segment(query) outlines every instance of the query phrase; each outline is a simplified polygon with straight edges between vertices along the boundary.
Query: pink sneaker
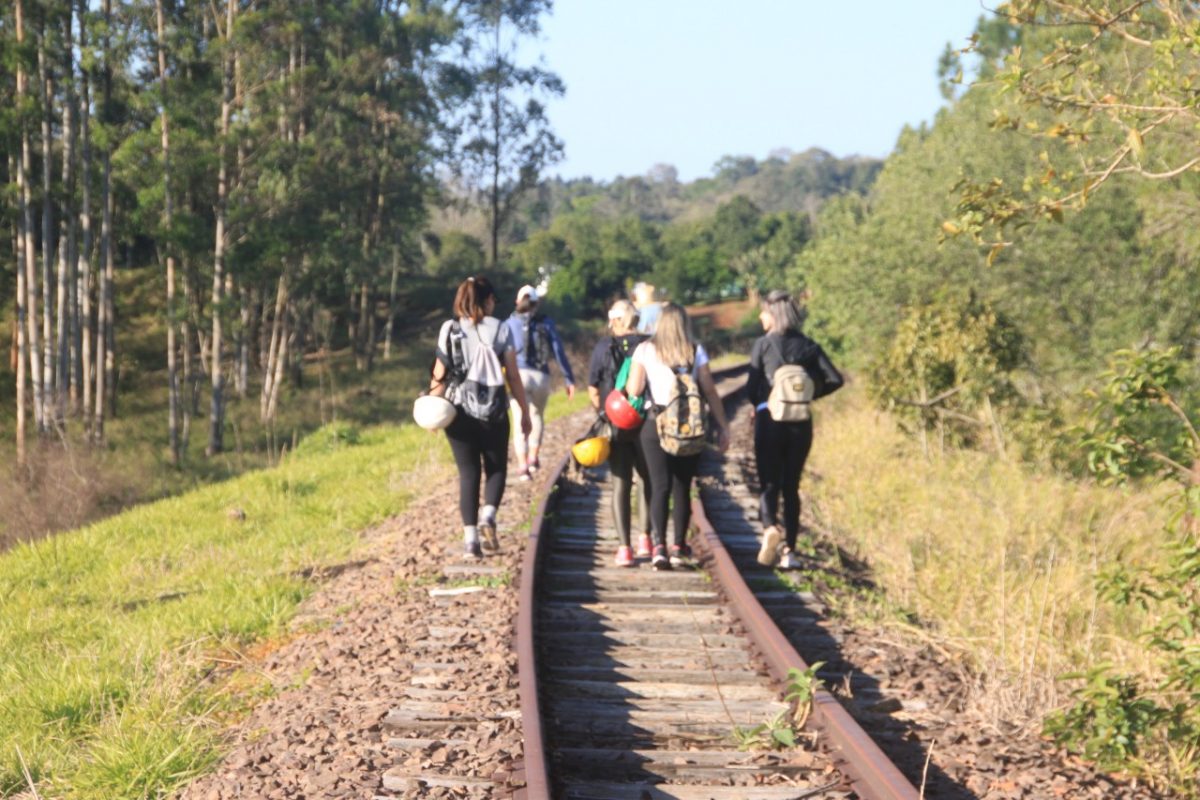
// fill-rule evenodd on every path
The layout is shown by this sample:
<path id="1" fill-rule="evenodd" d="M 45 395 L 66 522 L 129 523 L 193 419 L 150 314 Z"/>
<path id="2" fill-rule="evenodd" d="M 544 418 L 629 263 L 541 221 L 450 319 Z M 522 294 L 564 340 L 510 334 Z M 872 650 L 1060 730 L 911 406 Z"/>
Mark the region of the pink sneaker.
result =
<path id="1" fill-rule="evenodd" d="M 615 565 L 619 567 L 630 567 L 634 565 L 633 553 L 630 547 L 622 545 L 617 549 L 615 557 Z"/>
<path id="2" fill-rule="evenodd" d="M 636 553 L 637 557 L 646 558 L 650 556 L 652 552 L 652 544 L 650 534 L 642 534 L 639 538 Z"/>

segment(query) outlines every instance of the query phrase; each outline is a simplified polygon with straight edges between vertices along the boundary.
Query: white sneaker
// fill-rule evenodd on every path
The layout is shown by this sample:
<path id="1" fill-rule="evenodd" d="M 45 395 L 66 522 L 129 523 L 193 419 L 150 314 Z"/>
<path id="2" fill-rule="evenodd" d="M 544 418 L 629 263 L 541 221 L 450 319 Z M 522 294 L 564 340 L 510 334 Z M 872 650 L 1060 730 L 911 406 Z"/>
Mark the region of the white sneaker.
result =
<path id="1" fill-rule="evenodd" d="M 782 537 L 779 529 L 775 526 L 769 526 L 763 531 L 762 542 L 757 558 L 758 563 L 764 566 L 774 566 L 778 559 L 778 549 Z"/>
<path id="2" fill-rule="evenodd" d="M 798 569 L 801 565 L 797 556 L 788 548 L 783 554 L 779 562 L 778 567 L 779 569 L 788 570 Z"/>

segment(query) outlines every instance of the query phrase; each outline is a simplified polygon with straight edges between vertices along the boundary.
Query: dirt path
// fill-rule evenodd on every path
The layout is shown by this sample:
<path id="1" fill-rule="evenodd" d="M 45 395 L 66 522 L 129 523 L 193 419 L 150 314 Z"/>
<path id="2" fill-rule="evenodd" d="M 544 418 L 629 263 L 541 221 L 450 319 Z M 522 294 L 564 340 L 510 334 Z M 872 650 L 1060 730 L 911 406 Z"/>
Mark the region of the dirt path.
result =
<path id="1" fill-rule="evenodd" d="M 431 476 L 429 491 L 399 516 L 364 534 L 368 542 L 361 564 L 352 565 L 332 578 L 307 602 L 292 627 L 296 637 L 253 666 L 269 680 L 275 691 L 230 733 L 234 746 L 215 770 L 180 792 L 182 800 L 224 800 L 256 798 L 488 797 L 507 794 L 521 779 L 511 774 L 521 755 L 513 626 L 517 604 L 517 572 L 534 499 L 541 481 L 516 482 L 512 467 L 499 519 L 502 550 L 475 568 L 463 566 L 454 472 Z M 558 462 L 583 418 L 577 415 L 548 425 L 542 465 Z M 401 719 L 389 711 L 439 708 L 442 714 L 423 714 Z"/>

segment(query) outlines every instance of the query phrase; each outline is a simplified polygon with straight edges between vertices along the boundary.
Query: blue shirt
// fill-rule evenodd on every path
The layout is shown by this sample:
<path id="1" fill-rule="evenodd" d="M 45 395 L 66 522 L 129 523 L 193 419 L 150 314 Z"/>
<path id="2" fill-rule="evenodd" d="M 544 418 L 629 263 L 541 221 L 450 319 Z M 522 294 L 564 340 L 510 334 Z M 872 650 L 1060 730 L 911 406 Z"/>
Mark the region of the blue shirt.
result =
<path id="1" fill-rule="evenodd" d="M 526 329 L 532 315 L 514 313 L 506 320 L 516 351 L 518 368 L 536 370 L 549 374 L 549 365 L 533 365 L 529 363 L 526 350 Z M 550 341 L 554 357 L 558 364 L 567 383 L 574 385 L 573 373 L 560 337 L 552 320 L 548 317 L 543 316 L 538 319 L 537 325 L 544 327 Z"/>

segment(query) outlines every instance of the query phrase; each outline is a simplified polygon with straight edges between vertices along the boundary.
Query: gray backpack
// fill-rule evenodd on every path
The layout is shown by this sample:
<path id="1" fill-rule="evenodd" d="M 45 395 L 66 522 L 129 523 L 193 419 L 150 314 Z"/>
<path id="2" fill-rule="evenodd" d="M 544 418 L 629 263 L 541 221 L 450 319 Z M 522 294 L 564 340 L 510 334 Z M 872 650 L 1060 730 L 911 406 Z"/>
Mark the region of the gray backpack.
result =
<path id="1" fill-rule="evenodd" d="M 454 367 L 455 382 L 450 399 L 458 408 L 469 416 L 488 422 L 499 420 L 508 412 L 508 407 L 503 369 L 495 352 L 495 334 L 491 342 L 484 343 L 477 326 L 474 328 L 477 341 L 468 364 L 465 355 L 465 341 L 468 335 L 456 319 L 452 324 L 450 332 L 450 346 Z"/>

